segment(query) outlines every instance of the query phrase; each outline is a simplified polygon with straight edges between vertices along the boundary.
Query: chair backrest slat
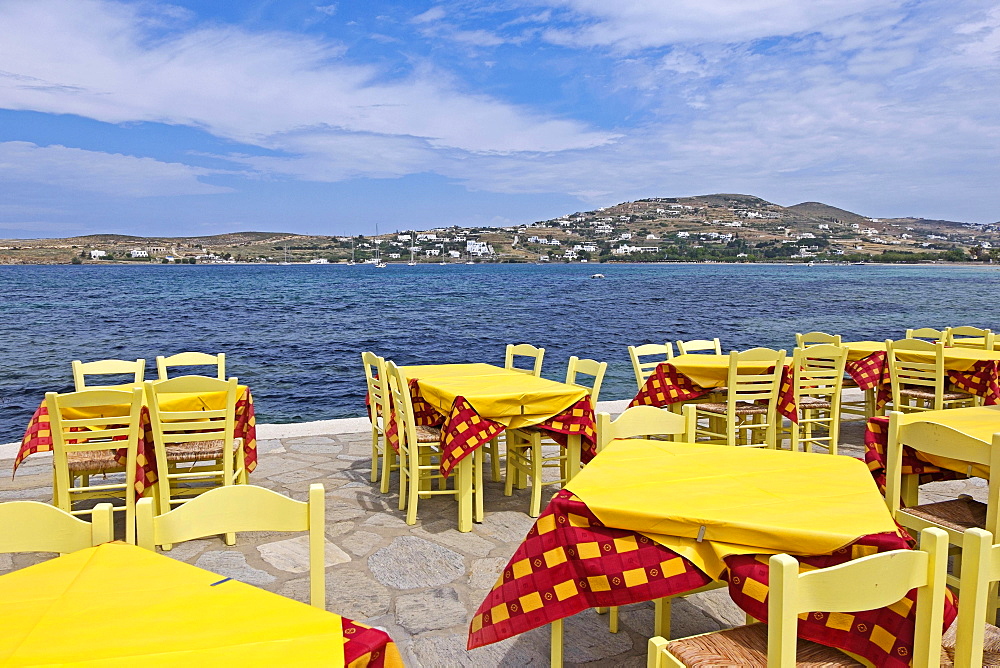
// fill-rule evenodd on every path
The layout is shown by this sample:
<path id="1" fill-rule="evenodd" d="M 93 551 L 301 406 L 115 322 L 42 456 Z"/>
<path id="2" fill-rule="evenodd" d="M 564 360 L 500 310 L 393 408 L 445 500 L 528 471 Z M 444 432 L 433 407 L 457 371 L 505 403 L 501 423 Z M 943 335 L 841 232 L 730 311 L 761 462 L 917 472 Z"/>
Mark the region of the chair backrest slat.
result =
<path id="1" fill-rule="evenodd" d="M 668 342 L 664 344 L 645 344 L 637 346 L 627 346 L 633 367 L 638 389 L 642 389 L 645 382 L 658 365 L 673 358 L 673 345 Z"/>
<path id="2" fill-rule="evenodd" d="M 156 363 L 159 380 L 166 380 L 169 376 L 168 371 L 172 368 L 197 366 L 198 367 L 215 367 L 216 373 L 214 377 L 220 380 L 226 380 L 226 365 L 224 353 L 214 354 L 199 352 L 182 352 L 169 356 L 156 356 Z"/>
<path id="3" fill-rule="evenodd" d="M 145 359 L 137 359 L 133 361 L 112 359 L 89 362 L 82 362 L 76 359 L 72 363 L 72 368 L 75 390 L 79 391 L 103 387 L 110 387 L 121 384 L 107 385 L 87 385 L 86 376 L 96 375 L 119 376 L 132 376 L 132 383 L 139 384 L 143 382 L 145 370 Z"/>
<path id="4" fill-rule="evenodd" d="M 796 348 L 802 348 L 817 345 L 830 345 L 839 346 L 843 343 L 841 335 L 834 335 L 818 331 L 814 331 L 803 334 L 796 332 Z"/>
<path id="5" fill-rule="evenodd" d="M 55 506 L 33 501 L 13 501 L 0 504 L 0 553 L 27 552 L 49 552 L 68 553 L 114 540 L 114 528 L 111 503 L 101 503 L 94 507 L 90 522 L 86 522 Z"/>
<path id="6" fill-rule="evenodd" d="M 687 341 L 679 340 L 677 342 L 678 350 L 679 354 L 704 353 L 722 355 L 721 343 L 719 338 L 715 338 L 710 340 L 691 340 Z"/>
<path id="7" fill-rule="evenodd" d="M 507 344 L 505 352 L 505 368 L 530 374 L 540 378 L 541 372 L 545 349 L 536 347 L 530 344 Z M 531 369 L 524 369 L 516 366 L 516 357 L 523 357 L 533 359 L 533 365 Z"/>
<path id="8" fill-rule="evenodd" d="M 666 435 L 672 436 L 686 433 L 686 421 L 683 416 L 652 406 L 634 406 L 628 408 L 613 421 L 609 413 L 603 412 L 597 414 L 597 429 L 598 451 L 602 450 L 611 440 Z"/>
<path id="9" fill-rule="evenodd" d="M 583 359 L 571 355 L 567 366 L 566 383 L 586 387 L 589 391 L 591 400 L 596 404 L 607 368 L 607 363 L 585 358 Z M 581 375 L 590 377 L 590 384 L 588 385 L 578 382 L 578 377 Z"/>

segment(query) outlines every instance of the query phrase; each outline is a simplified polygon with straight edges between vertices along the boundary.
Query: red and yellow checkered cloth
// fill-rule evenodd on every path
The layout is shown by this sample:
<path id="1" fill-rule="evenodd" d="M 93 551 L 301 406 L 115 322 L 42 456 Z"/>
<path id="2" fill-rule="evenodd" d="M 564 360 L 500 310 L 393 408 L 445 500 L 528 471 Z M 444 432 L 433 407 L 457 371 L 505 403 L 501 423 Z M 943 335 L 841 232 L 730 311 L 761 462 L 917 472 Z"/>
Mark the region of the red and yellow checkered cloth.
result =
<path id="1" fill-rule="evenodd" d="M 397 648 L 388 635 L 384 631 L 378 630 L 342 617 L 342 627 L 345 641 L 344 648 L 344 665 L 350 668 L 402 668 L 404 665 Z"/>
<path id="2" fill-rule="evenodd" d="M 141 426 L 137 448 L 137 466 L 133 485 L 137 498 L 157 480 L 156 463 L 153 447 L 153 438 L 148 408 L 143 405 L 140 418 Z M 248 387 L 244 394 L 238 398 L 236 406 L 234 436 L 243 439 L 244 455 L 244 465 L 249 474 L 257 467 L 256 424 L 252 396 Z M 34 413 L 27 428 L 13 466 L 12 477 L 16 472 L 18 466 L 27 456 L 52 449 L 51 427 L 47 408 L 44 399 Z M 127 453 L 126 449 L 118 449 L 115 454 L 116 460 L 122 466 L 126 465 Z"/>
<path id="3" fill-rule="evenodd" d="M 560 490 L 542 513 L 473 617 L 467 645 L 469 649 L 492 643 L 572 615 L 591 607 L 604 607 L 651 600 L 694 590 L 711 582 L 711 578 L 671 550 L 638 533 L 603 526 L 583 502 L 567 490 Z M 799 636 L 870 658 L 876 665 L 905 666 L 912 646 L 915 612 L 911 597 L 888 608 L 854 615 L 819 613 L 799 621 Z M 726 557 L 730 590 L 734 601 L 757 618 L 766 619 L 767 556 L 746 555 Z M 899 534 L 869 535 L 832 554 L 799 559 L 805 568 L 821 568 L 878 552 L 910 547 L 909 536 L 901 529 Z M 958 613 L 951 597 L 946 612 L 946 627 Z"/>
<path id="4" fill-rule="evenodd" d="M 560 490 L 547 506 L 516 551 L 491 591 L 476 612 L 471 623 L 468 644 L 469 649 L 499 641 L 577 613 L 587 608 L 611 606 L 659 598 L 695 589 L 711 582 L 711 578 L 672 551 L 635 532 L 603 526 L 584 503 L 567 490 Z"/>
<path id="5" fill-rule="evenodd" d="M 1000 360 L 982 360 L 974 363 L 972 367 L 965 371 L 947 370 L 948 380 L 955 389 L 983 397 L 986 405 L 1000 404 Z M 887 355 L 883 350 L 872 354 L 859 361 L 847 361 L 846 370 L 862 390 L 876 389 L 876 407 L 881 408 L 891 401 L 891 376 L 887 361 Z"/>
<path id="6" fill-rule="evenodd" d="M 447 478 L 461 460 L 503 432 L 506 428 L 503 424 L 481 416 L 463 396 L 456 396 L 448 415 L 441 415 L 423 399 L 420 393 L 417 379 L 410 379 L 409 388 L 417 425 L 440 426 L 442 432 L 440 472 Z M 553 432 L 553 438 L 562 445 L 566 446 L 566 436 L 578 435 L 582 436 L 582 460 L 586 462 L 596 456 L 596 420 L 592 402 L 588 396 L 561 413 L 541 423 L 536 427 Z M 398 452 L 398 426 L 394 417 L 394 411 L 390 411 L 389 423 L 386 429 L 386 440 Z"/>
<path id="7" fill-rule="evenodd" d="M 843 613 L 812 612 L 798 619 L 798 637 L 850 652 L 866 659 L 876 666 L 891 668 L 904 668 L 910 665 L 915 627 L 916 590 L 911 590 L 905 598 L 894 604 L 877 610 Z M 758 620 L 767 622 L 768 555 L 736 555 L 727 557 L 729 591 L 734 603 Z M 913 547 L 912 542 L 903 529 L 900 534 L 876 534 L 863 537 L 851 545 L 827 555 L 798 558 L 801 571 L 830 567 L 876 553 Z M 942 633 L 954 620 L 958 612 L 954 595 L 946 590 L 945 618 Z"/>
<path id="8" fill-rule="evenodd" d="M 711 392 L 711 388 L 707 389 L 699 386 L 668 362 L 659 364 L 630 403 L 629 406 L 648 405 L 664 407 L 677 402 L 697 399 Z M 777 407 L 777 411 L 792 422 L 799 422 L 790 367 L 786 365 L 782 374 Z M 767 372 L 774 371 L 772 366 Z"/>
<path id="9" fill-rule="evenodd" d="M 884 495 L 886 480 L 886 459 L 889 417 L 874 417 L 867 421 L 864 440 L 865 448 L 864 460 L 880 490 Z M 920 474 L 920 484 L 933 481 L 958 479 L 968 477 L 956 472 L 940 468 L 921 459 L 918 452 L 907 446 L 903 447 L 901 475 Z"/>

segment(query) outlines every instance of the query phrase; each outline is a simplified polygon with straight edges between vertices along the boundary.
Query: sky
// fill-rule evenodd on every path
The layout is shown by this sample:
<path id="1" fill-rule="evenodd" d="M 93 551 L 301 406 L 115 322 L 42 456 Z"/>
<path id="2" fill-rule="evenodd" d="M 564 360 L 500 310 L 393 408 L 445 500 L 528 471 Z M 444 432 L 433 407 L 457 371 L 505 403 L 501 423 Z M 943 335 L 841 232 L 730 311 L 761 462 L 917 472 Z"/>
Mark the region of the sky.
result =
<path id="1" fill-rule="evenodd" d="M 750 194 L 784 205 L 816 200 L 872 217 L 910 216 L 984 223 L 1000 221 L 1000 6 L 993 0 L 424 0 L 181 0 L 177 2 L 89 0 L 0 0 L 0 238 L 35 238 L 97 233 L 182 236 L 241 231 L 279 231 L 335 235 L 450 226 L 499 226 L 522 224 L 646 197 L 674 197 L 723 192 Z"/>

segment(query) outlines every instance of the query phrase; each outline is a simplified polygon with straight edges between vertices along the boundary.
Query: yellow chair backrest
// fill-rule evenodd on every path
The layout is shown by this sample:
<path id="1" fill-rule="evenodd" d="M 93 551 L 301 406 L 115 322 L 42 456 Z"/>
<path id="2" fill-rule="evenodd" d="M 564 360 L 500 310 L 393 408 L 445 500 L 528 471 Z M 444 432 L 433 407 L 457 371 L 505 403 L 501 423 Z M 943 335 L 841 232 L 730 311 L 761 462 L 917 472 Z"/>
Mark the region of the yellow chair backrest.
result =
<path id="1" fill-rule="evenodd" d="M 933 343 L 919 339 L 903 339 L 895 341 L 886 340 L 887 362 L 889 366 L 894 407 L 899 405 L 899 391 L 903 385 L 910 386 L 932 387 L 936 395 L 942 395 L 945 387 L 944 354 L 944 342 Z M 914 362 L 904 361 L 897 356 L 897 351 L 913 351 L 932 354 L 932 360 Z"/>
<path id="2" fill-rule="evenodd" d="M 974 438 L 957 429 L 927 421 L 924 414 L 918 413 L 903 414 L 892 410 L 889 415 L 886 461 L 886 502 L 893 517 L 906 510 L 900 508 L 902 485 L 902 463 L 903 445 L 915 445 L 920 452 L 989 467 L 991 475 L 994 470 L 1000 472 L 1000 435 L 994 435 L 992 443 Z M 986 525 L 988 530 L 1000 535 L 1000 484 L 989 484 Z"/>
<path id="3" fill-rule="evenodd" d="M 985 630 L 990 598 L 989 591 L 991 583 L 1000 580 L 1000 545 L 994 545 L 993 533 L 977 528 L 971 528 L 964 533 L 962 549 L 961 578 L 959 593 L 959 610 L 954 661 L 955 666 L 969 667 L 984 665 L 983 656 Z M 994 436 L 994 444 L 1000 440 L 1000 433 Z"/>
<path id="4" fill-rule="evenodd" d="M 222 439 L 227 445 L 222 448 L 224 470 L 231 471 L 233 454 L 230 445 L 234 438 L 236 397 L 238 382 L 234 376 L 227 381 L 203 376 L 183 376 L 166 380 L 145 383 L 145 392 L 149 404 L 151 424 L 158 457 L 158 466 L 166 464 L 166 460 L 159 461 L 165 447 L 173 444 L 201 442 Z M 186 394 L 205 395 L 215 393 L 223 394 L 220 408 L 209 409 L 202 403 L 201 407 L 186 406 L 179 410 L 169 410 L 166 404 L 167 395 Z"/>
<path id="5" fill-rule="evenodd" d="M 742 352 L 732 351 L 730 354 L 727 381 L 729 404 L 739 401 L 766 401 L 773 405 L 777 397 L 786 356 L 785 350 L 777 351 L 765 348 L 755 348 Z M 773 366 L 772 371 L 748 372 L 741 372 L 739 362 L 767 362 L 769 367 Z"/>
<path id="6" fill-rule="evenodd" d="M 141 412 L 143 401 L 143 390 L 138 387 L 131 390 L 90 389 L 71 393 L 59 394 L 52 392 L 46 393 L 46 405 L 48 410 L 53 448 L 53 462 L 55 475 L 64 479 L 66 489 L 69 485 L 67 454 L 72 453 L 114 449 L 128 449 L 127 470 L 134 470 L 137 444 L 141 428 Z"/>
<path id="7" fill-rule="evenodd" d="M 677 340 L 678 351 L 680 355 L 701 352 L 706 352 L 710 354 L 722 355 L 721 343 L 719 338 L 715 338 L 710 340 L 691 340 L 687 341 Z"/>
<path id="8" fill-rule="evenodd" d="M 832 415 L 839 415 L 838 407 L 848 353 L 848 349 L 836 345 L 816 344 L 805 348 L 796 348 L 793 352 L 793 385 L 797 404 L 802 397 L 820 398 L 838 404 L 832 408 Z"/>
<path id="9" fill-rule="evenodd" d="M 813 612 L 854 612 L 885 607 L 901 601 L 911 589 L 917 589 L 917 599 L 913 655 L 911 665 L 915 668 L 938 667 L 940 658 L 945 597 L 948 541 L 943 531 L 931 528 L 921 533 L 920 550 L 899 550 L 875 554 L 828 568 L 799 572 L 799 561 L 786 554 L 773 555 L 769 560 L 767 664 L 769 668 L 793 668 L 796 664 L 798 615 Z M 647 667 L 656 668 L 678 665 L 678 661 L 669 654 L 669 642 L 660 636 L 649 640 Z"/>
<path id="10" fill-rule="evenodd" d="M 598 452 L 613 440 L 661 435 L 676 435 L 686 433 L 686 421 L 684 416 L 651 406 L 634 406 L 628 408 L 613 421 L 609 413 L 603 412 L 597 414 L 597 428 Z"/>
<path id="11" fill-rule="evenodd" d="M 250 485 L 236 485 L 221 487 L 206 491 L 167 513 L 155 515 L 154 500 L 150 497 L 142 498 L 137 507 L 137 545 L 154 551 L 156 545 L 171 544 L 203 537 L 234 532 L 257 531 L 309 531 L 310 602 L 314 606 L 325 609 L 325 505 L 323 484 L 312 484 L 309 489 L 308 502 L 300 502 L 266 488 Z"/>
<path id="12" fill-rule="evenodd" d="M 225 353 L 215 355 L 199 352 L 183 352 L 170 356 L 156 356 L 156 362 L 159 380 L 165 380 L 169 377 L 168 372 L 170 368 L 194 366 L 216 366 L 216 379 L 225 380 Z"/>
<path id="13" fill-rule="evenodd" d="M 542 365 L 545 349 L 536 347 L 529 344 L 507 344 L 505 354 L 505 368 L 528 373 L 537 377 L 541 376 Z M 518 368 L 515 364 L 515 357 L 527 357 L 533 359 L 533 366 L 531 370 Z"/>
<path id="14" fill-rule="evenodd" d="M 582 359 L 575 356 L 571 356 L 568 363 L 565 383 L 569 384 L 582 386 L 589 388 L 591 401 L 596 404 L 607 368 L 607 363 L 585 358 Z M 592 383 L 588 386 L 578 382 L 578 375 L 590 376 Z"/>
<path id="15" fill-rule="evenodd" d="M 366 380 L 367 389 L 373 421 L 379 417 L 384 417 L 388 405 L 387 400 L 388 389 L 387 384 L 387 375 L 385 371 L 385 360 L 371 352 L 366 351 L 361 354 Z"/>
<path id="16" fill-rule="evenodd" d="M 387 379 L 397 430 L 397 434 L 400 440 L 399 446 L 402 450 L 417 442 L 413 407 L 407 379 L 401 369 L 391 360 L 385 361 Z"/>
<path id="17" fill-rule="evenodd" d="M 141 384 L 144 378 L 145 366 L 145 359 L 138 359 L 134 361 L 112 359 L 89 362 L 72 361 L 72 368 L 75 390 L 79 391 L 107 386 L 86 384 L 86 375 L 133 375 L 133 384 Z"/>
<path id="18" fill-rule="evenodd" d="M 995 341 L 995 335 L 990 329 L 986 329 L 969 326 L 959 326 L 957 327 L 950 327 L 946 330 L 945 337 L 945 345 L 957 347 L 966 347 L 993 350 Z M 971 342 L 966 339 L 974 339 Z"/>
<path id="19" fill-rule="evenodd" d="M 905 335 L 905 339 L 928 339 L 932 342 L 940 341 L 944 341 L 946 337 L 946 330 L 940 330 L 928 327 L 921 328 L 907 329 Z"/>
<path id="20" fill-rule="evenodd" d="M 814 331 L 804 334 L 796 333 L 796 347 L 801 348 L 817 345 L 821 345 L 826 344 L 838 346 L 842 345 L 842 339 L 841 335 L 833 335 L 818 331 Z"/>
<path id="21" fill-rule="evenodd" d="M 628 350 L 633 367 L 638 389 L 642 389 L 645 382 L 659 364 L 673 358 L 673 345 L 668 342 L 664 344 L 647 344 L 636 346 L 628 346 Z M 652 359 L 642 360 L 646 357 L 652 357 Z"/>
<path id="22" fill-rule="evenodd" d="M 90 522 L 85 522 L 54 506 L 33 501 L 14 501 L 0 504 L 0 553 L 27 552 L 51 552 L 68 553 L 114 540 L 114 529 L 112 507 L 111 503 L 101 503 L 94 507 Z"/>
<path id="23" fill-rule="evenodd" d="M 876 554 L 828 568 L 814 570 L 800 574 L 798 560 L 784 554 L 772 556 L 769 561 L 768 642 L 768 665 L 792 668 L 796 663 L 797 629 L 798 615 L 815 611 L 832 612 L 852 612 L 875 609 L 898 603 L 912 589 L 918 589 L 914 651 L 911 665 L 915 667 L 937 666 L 940 655 L 945 600 L 948 540 L 943 530 L 930 528 L 921 533 L 920 550 L 899 550 Z"/>

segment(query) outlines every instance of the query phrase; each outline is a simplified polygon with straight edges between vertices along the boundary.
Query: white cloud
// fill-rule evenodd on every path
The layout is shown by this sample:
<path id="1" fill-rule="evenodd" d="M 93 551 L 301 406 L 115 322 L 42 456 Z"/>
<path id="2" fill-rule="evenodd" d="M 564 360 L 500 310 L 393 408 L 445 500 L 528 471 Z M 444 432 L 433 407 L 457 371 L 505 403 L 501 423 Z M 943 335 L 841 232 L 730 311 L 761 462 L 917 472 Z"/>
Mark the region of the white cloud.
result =
<path id="1" fill-rule="evenodd" d="M 0 60 L 8 74 L 0 76 L 0 107 L 57 113 L 73 113 L 108 122 L 150 121 L 197 126 L 222 137 L 279 149 L 281 134 L 309 128 L 425 138 L 433 146 L 476 152 L 553 151 L 598 146 L 614 138 L 574 120 L 553 119 L 482 95 L 470 95 L 459 90 L 432 68 L 423 69 L 407 79 L 379 83 L 378 69 L 341 61 L 342 48 L 306 36 L 274 32 L 252 33 L 233 27 L 210 27 L 156 37 L 146 33 L 136 7 L 89 0 L 20 1 L 0 5 Z"/>
<path id="2" fill-rule="evenodd" d="M 445 17 L 446 13 L 442 6 L 438 5 L 438 6 L 433 7 L 411 19 L 412 23 L 428 23 L 440 20 Z"/>
<path id="3" fill-rule="evenodd" d="M 315 7 L 316 10 L 328 16 L 332 16 L 337 13 L 338 6 L 334 3 L 335 4 L 324 5 Z"/>
<path id="4" fill-rule="evenodd" d="M 57 145 L 42 147 L 29 142 L 13 141 L 0 143 L 0 182 L 42 184 L 75 191 L 98 193 L 115 197 L 135 197 L 229 193 L 230 189 L 200 182 L 197 178 L 214 172 L 177 163 L 168 163 L 146 158 L 84 150 Z"/>

